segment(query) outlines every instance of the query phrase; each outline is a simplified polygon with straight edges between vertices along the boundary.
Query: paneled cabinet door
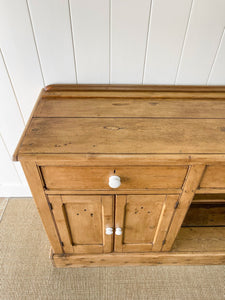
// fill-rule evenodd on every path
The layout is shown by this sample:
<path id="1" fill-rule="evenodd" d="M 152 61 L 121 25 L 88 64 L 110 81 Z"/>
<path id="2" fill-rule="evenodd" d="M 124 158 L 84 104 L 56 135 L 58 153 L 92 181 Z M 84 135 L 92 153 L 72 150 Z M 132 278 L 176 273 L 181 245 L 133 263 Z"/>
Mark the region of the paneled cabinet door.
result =
<path id="1" fill-rule="evenodd" d="M 52 205 L 52 210 L 63 246 L 65 253 L 107 253 L 112 252 L 113 242 L 113 226 L 114 228 L 113 219 L 113 196 L 87 195 L 59 195 L 57 196 L 49 196 L 49 200 Z"/>
<path id="2" fill-rule="evenodd" d="M 168 229 L 171 220 L 173 216 L 175 205 L 178 199 L 178 195 L 121 195 L 116 197 L 115 224 L 115 240 L 114 251 L 119 252 L 137 252 L 160 251 Z"/>

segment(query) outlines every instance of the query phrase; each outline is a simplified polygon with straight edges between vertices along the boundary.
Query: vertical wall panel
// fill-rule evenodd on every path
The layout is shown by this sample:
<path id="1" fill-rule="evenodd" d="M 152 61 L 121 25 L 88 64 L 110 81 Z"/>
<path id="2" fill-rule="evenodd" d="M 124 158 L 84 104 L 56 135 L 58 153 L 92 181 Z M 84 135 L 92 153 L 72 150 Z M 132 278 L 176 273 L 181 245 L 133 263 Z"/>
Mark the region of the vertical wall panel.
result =
<path id="1" fill-rule="evenodd" d="M 24 124 L 12 87 L 4 63 L 3 58 L 0 51 L 0 131 L 3 138 L 10 154 L 12 156 L 24 128 Z M 3 171 L 5 170 L 0 170 Z"/>
<path id="2" fill-rule="evenodd" d="M 73 33 L 77 72 L 77 79 L 78 83 L 109 83 L 109 0 L 71 0 L 71 10 Z"/>
<path id="3" fill-rule="evenodd" d="M 144 78 L 144 84 L 174 84 L 175 79 L 181 53 L 186 28 L 189 16 L 192 0 L 183 1 L 177 0 L 166 1 L 164 0 L 157 0 L 152 2 L 152 12 L 150 22 L 149 37 L 147 50 L 145 71 Z"/>
<path id="4" fill-rule="evenodd" d="M 179 84 L 206 84 L 211 67 L 213 63 L 223 30 L 225 23 L 225 0 L 194 0 L 194 3 L 191 15 L 190 22 L 186 38 L 182 55 L 176 83 Z"/>
<path id="5" fill-rule="evenodd" d="M 43 87 L 43 82 L 39 63 L 34 41 L 28 12 L 26 2 L 25 0 L 10 1 L 6 0 L 0 0 L 0 43 L 3 55 L 11 77 L 15 91 L 23 113 L 25 120 L 27 120 L 33 107 L 35 101 L 41 88 Z"/>
<path id="6" fill-rule="evenodd" d="M 17 173 L 6 149 L 1 136 L 0 137 L 0 164 L 1 168 L 0 175 L 0 185 L 7 184 L 18 184 L 22 183 L 20 181 Z"/>
<path id="7" fill-rule="evenodd" d="M 70 19 L 69 12 L 68 1 L 56 0 L 44 0 L 46 1 L 29 0 L 29 4 L 30 12 L 38 49 L 44 77 L 46 85 L 54 83 L 75 83 L 76 81 L 73 51 L 73 47 L 71 35 Z"/>
<path id="8" fill-rule="evenodd" d="M 209 77 L 208 84 L 213 85 L 225 85 L 225 30 L 224 30 L 220 45 L 218 49 L 217 55 L 216 55 L 214 63 Z"/>
<path id="9" fill-rule="evenodd" d="M 112 0 L 111 15 L 111 83 L 132 83 L 141 84 L 142 82 L 147 36 L 150 7 L 151 1 L 149 0 L 132 0 L 128 1 Z"/>

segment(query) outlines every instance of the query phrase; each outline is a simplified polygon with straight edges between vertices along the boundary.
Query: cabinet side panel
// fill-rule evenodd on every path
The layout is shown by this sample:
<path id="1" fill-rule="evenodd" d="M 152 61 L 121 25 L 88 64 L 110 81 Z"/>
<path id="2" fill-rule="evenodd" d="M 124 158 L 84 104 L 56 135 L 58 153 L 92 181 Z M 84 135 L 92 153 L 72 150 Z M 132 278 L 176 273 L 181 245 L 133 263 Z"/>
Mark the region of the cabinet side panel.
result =
<path id="1" fill-rule="evenodd" d="M 54 221 L 52 214 L 47 201 L 46 196 L 43 189 L 42 180 L 36 164 L 34 161 L 21 161 L 22 166 L 32 193 L 34 199 L 43 224 L 46 232 L 50 241 L 52 246 L 55 253 L 63 253 L 58 234 Z"/>

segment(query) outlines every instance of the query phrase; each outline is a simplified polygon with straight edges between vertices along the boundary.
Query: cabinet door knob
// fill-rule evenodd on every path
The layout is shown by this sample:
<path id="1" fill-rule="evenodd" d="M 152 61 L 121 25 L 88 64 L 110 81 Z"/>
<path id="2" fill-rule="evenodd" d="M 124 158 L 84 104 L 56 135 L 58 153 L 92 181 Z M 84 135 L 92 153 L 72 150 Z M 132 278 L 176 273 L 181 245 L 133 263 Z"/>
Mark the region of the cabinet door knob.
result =
<path id="1" fill-rule="evenodd" d="M 118 227 L 119 228 L 116 228 L 115 234 L 118 235 L 122 235 L 122 229 Z"/>
<path id="2" fill-rule="evenodd" d="M 119 176 L 114 175 L 110 177 L 109 178 L 109 186 L 112 188 L 116 188 L 120 187 L 121 183 L 120 178 Z"/>
<path id="3" fill-rule="evenodd" d="M 105 231 L 106 235 L 112 235 L 113 233 L 113 228 L 109 227 L 107 227 Z"/>

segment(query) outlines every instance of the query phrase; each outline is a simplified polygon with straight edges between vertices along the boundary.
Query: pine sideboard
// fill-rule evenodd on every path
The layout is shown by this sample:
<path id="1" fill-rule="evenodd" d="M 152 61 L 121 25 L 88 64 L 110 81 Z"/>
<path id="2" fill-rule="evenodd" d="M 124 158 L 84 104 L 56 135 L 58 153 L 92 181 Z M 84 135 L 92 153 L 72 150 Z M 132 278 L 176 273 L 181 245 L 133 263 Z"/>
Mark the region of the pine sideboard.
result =
<path id="1" fill-rule="evenodd" d="M 14 159 L 21 162 L 35 202 L 51 245 L 51 259 L 56 267 L 170 264 L 225 264 L 225 87 L 105 85 L 51 85 L 42 90 L 15 152 Z"/>

